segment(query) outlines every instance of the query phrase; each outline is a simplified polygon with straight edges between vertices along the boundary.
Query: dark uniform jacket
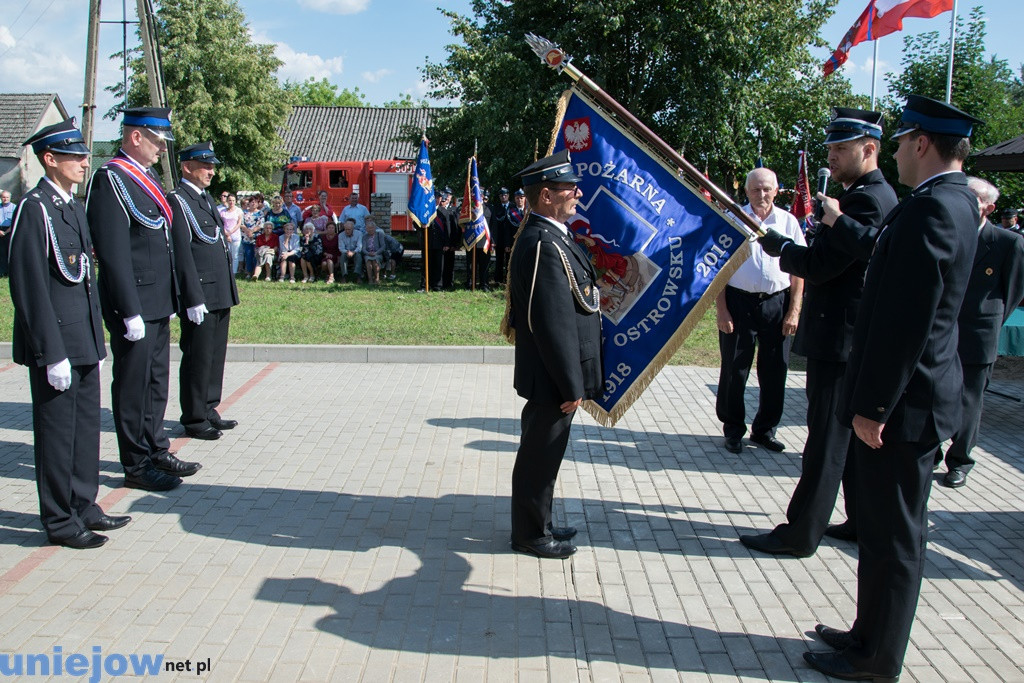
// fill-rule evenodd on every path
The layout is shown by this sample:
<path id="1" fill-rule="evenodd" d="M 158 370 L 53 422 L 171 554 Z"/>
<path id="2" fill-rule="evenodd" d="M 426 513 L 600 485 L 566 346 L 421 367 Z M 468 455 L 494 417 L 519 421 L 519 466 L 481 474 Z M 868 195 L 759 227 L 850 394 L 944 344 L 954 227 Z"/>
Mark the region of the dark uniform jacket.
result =
<path id="1" fill-rule="evenodd" d="M 493 243 L 496 248 L 503 248 L 511 246 L 514 233 L 510 228 L 509 210 L 515 206 L 510 202 L 507 206 L 499 203 L 493 205 L 491 218 L 489 224 Z"/>
<path id="2" fill-rule="evenodd" d="M 822 361 L 845 362 L 848 357 L 853 335 L 854 323 L 862 292 L 867 259 L 859 259 L 836 244 L 836 230 L 822 225 L 812 244 L 807 247 L 789 243 L 783 250 L 779 265 L 783 271 L 804 278 L 807 282 L 801 320 L 795 337 L 793 350 L 800 355 Z M 880 226 L 883 218 L 897 205 L 896 193 L 877 169 L 862 176 L 839 197 L 839 205 L 845 216 L 865 226 Z"/>
<path id="3" fill-rule="evenodd" d="M 139 314 L 146 322 L 168 317 L 176 311 L 178 291 L 174 268 L 174 257 L 169 225 L 153 228 L 139 220 L 140 215 L 152 224 L 162 217 L 158 205 L 127 173 L 107 163 L 95 173 L 89 187 L 87 209 L 90 229 L 99 264 L 99 293 L 103 314 L 110 325 Z M 130 205 L 120 192 L 121 185 L 127 191 Z"/>
<path id="4" fill-rule="evenodd" d="M 429 225 L 429 238 L 428 247 L 430 251 L 440 250 L 445 247 L 451 245 L 451 225 L 452 217 L 449 209 L 438 207 L 434 218 Z"/>
<path id="5" fill-rule="evenodd" d="M 204 303 L 209 311 L 225 309 L 238 304 L 239 300 L 235 281 L 232 271 L 232 261 L 229 249 L 223 234 L 223 220 L 208 194 L 203 196 L 192 186 L 182 181 L 169 197 L 173 214 L 172 233 L 181 292 L 181 315 L 187 309 Z"/>
<path id="6" fill-rule="evenodd" d="M 10 290 L 15 309 L 12 351 L 12 359 L 21 365 L 41 367 L 68 359 L 72 366 L 93 365 L 106 356 L 99 307 L 88 265 L 82 282 L 74 283 L 82 275 L 83 259 L 89 264 L 92 246 L 85 214 L 80 202 L 70 205 L 63 200 L 49 181 L 45 178 L 20 201 L 14 216 L 10 242 Z M 49 232 L 50 224 L 53 229 L 54 245 Z"/>
<path id="7" fill-rule="evenodd" d="M 971 272 L 977 245 L 978 208 L 975 196 L 968 190 L 963 172 L 942 174 L 914 190 L 884 219 L 869 265 L 838 411 L 841 421 L 849 427 L 855 414 L 885 424 L 882 440 L 894 442 L 921 442 L 947 439 L 960 425 L 962 373 L 957 353 L 957 319 Z"/>
<path id="8" fill-rule="evenodd" d="M 600 397 L 603 387 L 600 313 L 595 271 L 587 255 L 552 223 L 533 213 L 527 221 L 513 251 L 509 269 L 509 280 L 512 323 L 515 329 L 515 370 L 514 385 L 519 395 L 525 398 L 556 403 Z"/>
<path id="9" fill-rule="evenodd" d="M 958 319 L 959 331 L 958 353 L 962 364 L 987 365 L 996 362 L 1000 328 L 1024 296 L 1024 237 L 996 226 L 986 220 L 979 233 L 973 269 Z"/>

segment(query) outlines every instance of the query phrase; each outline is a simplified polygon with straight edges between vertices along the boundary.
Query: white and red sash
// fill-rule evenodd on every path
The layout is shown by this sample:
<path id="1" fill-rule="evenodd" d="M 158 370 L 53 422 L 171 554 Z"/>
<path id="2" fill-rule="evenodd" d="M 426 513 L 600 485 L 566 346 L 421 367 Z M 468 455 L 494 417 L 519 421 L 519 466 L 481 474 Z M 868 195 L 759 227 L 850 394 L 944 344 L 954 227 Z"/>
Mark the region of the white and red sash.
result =
<path id="1" fill-rule="evenodd" d="M 107 162 L 108 165 L 114 165 L 124 172 L 149 196 L 155 201 L 168 227 L 172 220 L 172 213 L 171 208 L 162 189 L 149 174 L 128 159 L 120 157 L 116 157 Z"/>

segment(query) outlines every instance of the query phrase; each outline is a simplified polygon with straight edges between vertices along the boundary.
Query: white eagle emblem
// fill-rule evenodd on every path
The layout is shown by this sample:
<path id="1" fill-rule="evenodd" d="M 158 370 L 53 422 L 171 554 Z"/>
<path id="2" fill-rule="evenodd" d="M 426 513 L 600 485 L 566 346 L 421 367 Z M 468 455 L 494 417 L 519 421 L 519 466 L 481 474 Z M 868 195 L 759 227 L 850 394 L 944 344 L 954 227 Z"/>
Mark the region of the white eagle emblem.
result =
<path id="1" fill-rule="evenodd" d="M 590 147 L 590 128 L 586 120 L 574 121 L 565 126 L 564 133 L 567 148 L 573 151 L 581 151 Z"/>

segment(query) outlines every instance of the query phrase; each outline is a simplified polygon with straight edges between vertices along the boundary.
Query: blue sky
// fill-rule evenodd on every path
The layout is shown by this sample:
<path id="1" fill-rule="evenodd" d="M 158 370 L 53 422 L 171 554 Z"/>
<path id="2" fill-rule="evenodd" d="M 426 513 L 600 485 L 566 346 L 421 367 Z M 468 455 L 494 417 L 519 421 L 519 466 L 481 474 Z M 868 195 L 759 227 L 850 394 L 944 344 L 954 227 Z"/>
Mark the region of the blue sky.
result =
<path id="1" fill-rule="evenodd" d="M 240 0 L 249 21 L 249 30 L 257 41 L 276 44 L 278 57 L 285 62 L 278 76 L 289 79 L 326 78 L 340 87 L 359 88 L 373 105 L 410 93 L 417 100 L 427 92 L 419 70 L 427 58 L 440 62 L 445 56 L 444 46 L 453 40 L 438 6 L 468 14 L 469 0 L 446 2 L 435 0 Z M 88 0 L 5 0 L 0 22 L 0 92 L 58 92 L 69 111 L 80 116 L 83 89 Z M 958 0 L 958 14 L 966 17 L 972 7 L 984 4 L 988 19 L 987 45 L 994 55 L 1007 60 L 1016 71 L 1024 61 L 1024 43 L 1021 39 L 1020 0 Z M 106 58 L 121 48 L 121 26 L 105 23 L 101 29 L 99 88 L 120 80 L 120 64 Z M 870 94 L 872 45 L 865 43 L 855 47 L 842 71 L 859 93 Z M 822 33 L 833 48 L 867 5 L 867 0 L 841 0 Z M 893 34 L 879 40 L 879 94 L 884 93 L 883 73 L 900 68 L 903 34 Z M 907 19 L 904 34 L 937 29 L 948 34 L 950 13 L 931 19 Z M 102 4 L 104 21 L 120 21 L 122 2 L 108 0 Z M 108 139 L 116 136 L 116 123 L 100 121 L 96 139 Z M 115 104 L 102 89 L 96 94 L 100 112 Z M 135 2 L 128 1 L 129 19 L 134 20 Z M 819 51 L 823 61 L 832 49 Z"/>

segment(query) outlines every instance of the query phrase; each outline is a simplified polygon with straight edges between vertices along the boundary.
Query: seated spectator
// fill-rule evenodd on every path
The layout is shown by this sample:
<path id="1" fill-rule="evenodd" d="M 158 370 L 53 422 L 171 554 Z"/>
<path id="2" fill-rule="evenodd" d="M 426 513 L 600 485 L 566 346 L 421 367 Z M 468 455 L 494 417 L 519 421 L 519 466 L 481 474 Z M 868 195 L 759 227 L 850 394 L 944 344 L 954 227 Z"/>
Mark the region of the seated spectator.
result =
<path id="1" fill-rule="evenodd" d="M 380 285 L 380 272 L 386 249 L 383 231 L 377 231 L 375 220 L 370 215 L 365 220 L 366 232 L 363 236 L 363 251 L 366 270 L 367 282 L 376 285 Z"/>
<path id="2" fill-rule="evenodd" d="M 274 233 L 280 236 L 284 231 L 284 227 L 286 223 L 292 222 L 289 212 L 284 208 L 281 196 L 275 196 L 271 201 L 271 209 L 265 215 L 265 220 L 270 221 L 274 227 Z M 293 222 L 293 231 L 295 226 Z"/>
<path id="3" fill-rule="evenodd" d="M 358 192 L 353 192 L 349 198 L 349 204 L 342 210 L 340 218 L 342 222 L 349 219 L 354 220 L 356 229 L 361 231 L 365 231 L 365 220 L 370 214 L 368 209 L 364 206 L 358 203 L 359 196 Z"/>
<path id="4" fill-rule="evenodd" d="M 345 283 L 349 272 L 348 260 L 352 258 L 356 282 L 361 279 L 363 270 L 363 254 L 362 233 L 355 230 L 354 220 L 345 220 L 344 225 L 344 231 L 338 238 L 339 243 L 340 259 L 339 263 L 341 271 L 340 276 L 341 282 Z"/>
<path id="5" fill-rule="evenodd" d="M 300 238 L 295 232 L 295 224 L 289 221 L 284 226 L 284 232 L 279 238 L 278 254 L 279 272 L 278 282 L 283 282 L 286 278 L 294 284 L 296 266 L 299 262 L 301 249 Z"/>
<path id="6" fill-rule="evenodd" d="M 307 221 L 303 226 L 303 234 L 301 240 L 300 254 L 301 258 L 300 262 L 304 283 L 316 282 L 316 272 L 319 268 L 323 257 L 323 247 L 321 238 L 315 231 L 312 221 Z"/>
<path id="7" fill-rule="evenodd" d="M 334 213 L 327 202 L 328 194 L 326 190 L 320 190 L 318 193 L 319 206 L 323 215 L 334 218 Z M 318 204 L 314 204 L 304 210 L 302 216 L 304 220 L 308 220 L 312 215 L 312 206 L 316 206 Z"/>
<path id="8" fill-rule="evenodd" d="M 323 214 L 321 207 L 317 203 L 309 207 L 311 212 L 310 218 L 305 222 L 313 223 L 315 234 L 320 235 L 325 231 L 329 218 Z"/>
<path id="9" fill-rule="evenodd" d="M 333 284 L 335 281 L 335 269 L 340 260 L 338 236 L 336 232 L 336 224 L 332 221 L 327 223 L 325 234 L 321 238 L 323 251 L 320 269 L 327 274 L 327 284 Z"/>
<path id="10" fill-rule="evenodd" d="M 256 260 L 255 239 L 259 232 L 262 221 L 262 211 L 254 209 L 255 201 L 251 196 L 242 198 L 243 223 L 241 230 L 242 234 L 241 249 L 245 272 L 251 276 L 256 266 Z"/>
<path id="11" fill-rule="evenodd" d="M 384 257 L 388 279 L 392 280 L 396 280 L 397 267 L 401 262 L 404 251 L 403 245 L 391 235 L 383 232 L 385 241 L 386 249 Z"/>
<path id="12" fill-rule="evenodd" d="M 273 233 L 274 224 L 265 220 L 261 234 L 257 235 L 254 243 L 256 256 L 256 265 L 253 272 L 252 279 L 259 280 L 263 267 L 266 267 L 266 281 L 272 281 L 272 271 L 279 245 L 279 237 Z"/>

